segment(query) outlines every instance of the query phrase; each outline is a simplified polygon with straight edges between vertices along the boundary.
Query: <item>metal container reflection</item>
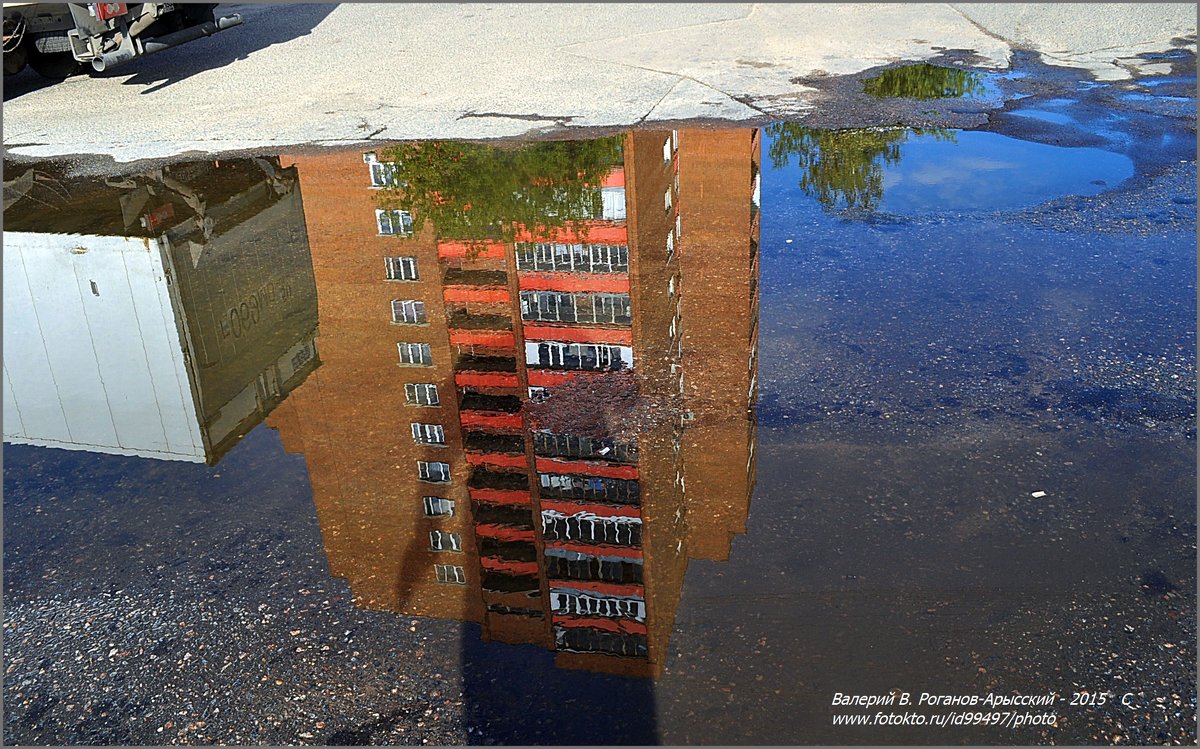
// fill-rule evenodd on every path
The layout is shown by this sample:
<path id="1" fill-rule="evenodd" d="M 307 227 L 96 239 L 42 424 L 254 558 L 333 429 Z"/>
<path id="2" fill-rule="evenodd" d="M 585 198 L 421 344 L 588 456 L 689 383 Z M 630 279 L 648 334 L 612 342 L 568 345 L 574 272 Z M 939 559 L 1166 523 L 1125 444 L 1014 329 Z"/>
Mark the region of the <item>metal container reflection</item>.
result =
<path id="1" fill-rule="evenodd" d="M 4 438 L 7 442 L 214 464 L 321 363 L 316 349 L 317 299 L 296 169 L 282 169 L 275 157 L 177 163 L 143 173 L 112 177 L 67 177 L 65 164 L 6 164 L 4 255 Z"/>

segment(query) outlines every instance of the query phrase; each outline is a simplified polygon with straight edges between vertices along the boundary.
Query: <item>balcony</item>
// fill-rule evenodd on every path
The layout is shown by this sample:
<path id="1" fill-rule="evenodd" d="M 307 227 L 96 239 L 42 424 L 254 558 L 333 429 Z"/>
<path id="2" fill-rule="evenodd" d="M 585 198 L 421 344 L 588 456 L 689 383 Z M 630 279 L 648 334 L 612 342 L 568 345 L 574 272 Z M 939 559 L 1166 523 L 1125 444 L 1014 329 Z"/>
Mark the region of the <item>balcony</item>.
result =
<path id="1" fill-rule="evenodd" d="M 521 436 L 506 434 L 497 434 L 485 432 L 471 431 L 466 434 L 464 445 L 466 450 L 487 453 L 497 453 L 524 454 L 525 450 L 524 440 Z"/>
<path id="2" fill-rule="evenodd" d="M 511 414 L 516 414 L 520 412 L 523 403 L 519 397 L 510 395 L 492 395 L 474 392 L 467 392 L 462 397 L 460 404 L 460 411 L 478 411 L 497 412 Z"/>
<path id="3" fill-rule="evenodd" d="M 554 629 L 556 650 L 585 653 L 593 653 L 640 658 L 648 658 L 648 643 L 644 633 L 608 632 L 587 628 L 573 628 L 556 625 Z"/>
<path id="4" fill-rule="evenodd" d="M 488 503 L 476 503 L 473 508 L 473 517 L 476 525 L 502 525 L 520 529 L 533 529 L 533 516 L 529 509 L 518 506 L 508 505 L 499 505 Z"/>
<path id="5" fill-rule="evenodd" d="M 617 463 L 638 464 L 639 456 L 636 440 L 626 443 L 608 439 L 595 439 L 566 434 L 558 434 L 547 431 L 536 431 L 532 434 L 535 452 L 538 456 L 545 457 L 590 460 L 604 460 Z"/>
<path id="6" fill-rule="evenodd" d="M 461 372 L 465 371 L 486 372 L 502 372 L 515 373 L 517 369 L 517 363 L 514 357 L 464 355 L 459 357 L 455 364 L 455 370 Z"/>
<path id="7" fill-rule="evenodd" d="M 444 285 L 449 286 L 506 286 L 508 282 L 508 275 L 506 271 L 502 270 L 474 269 L 448 268 L 443 278 Z"/>
<path id="8" fill-rule="evenodd" d="M 511 317 L 507 315 L 491 314 L 472 314 L 462 310 L 457 310 L 449 316 L 448 327 L 452 330 L 512 330 L 513 326 Z"/>
<path id="9" fill-rule="evenodd" d="M 501 559 L 517 562 L 537 562 L 537 550 L 532 542 L 508 541 L 490 538 L 480 538 L 478 542 L 478 548 L 481 556 L 495 557 Z"/>
<path id="10" fill-rule="evenodd" d="M 562 580 L 571 580 L 587 582 L 598 581 L 621 584 L 643 584 L 643 566 L 640 559 L 601 558 L 585 554 L 566 552 L 548 548 L 544 558 L 547 577 Z"/>
<path id="11" fill-rule="evenodd" d="M 519 491 L 529 493 L 529 483 L 528 476 L 524 473 L 503 472 L 477 468 L 472 473 L 468 481 L 468 487 L 472 489 L 492 489 L 506 491 Z"/>
<path id="12" fill-rule="evenodd" d="M 535 592 L 540 590 L 540 583 L 537 574 L 510 574 L 497 570 L 489 570 L 485 568 L 482 576 L 481 587 L 485 590 L 509 593 L 514 592 Z"/>

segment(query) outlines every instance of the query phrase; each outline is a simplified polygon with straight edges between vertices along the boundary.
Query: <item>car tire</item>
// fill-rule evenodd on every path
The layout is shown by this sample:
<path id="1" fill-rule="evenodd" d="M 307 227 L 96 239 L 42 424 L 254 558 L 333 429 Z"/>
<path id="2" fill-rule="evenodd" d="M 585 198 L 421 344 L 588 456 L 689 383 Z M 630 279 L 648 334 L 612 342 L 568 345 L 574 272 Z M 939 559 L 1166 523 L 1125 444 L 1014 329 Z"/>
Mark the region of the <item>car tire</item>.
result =
<path id="1" fill-rule="evenodd" d="M 31 47 L 28 52 L 28 64 L 36 72 L 43 77 L 53 80 L 63 80 L 77 73 L 82 69 L 82 65 L 76 60 L 70 52 L 60 52 L 46 53 L 38 51 L 35 47 Z"/>

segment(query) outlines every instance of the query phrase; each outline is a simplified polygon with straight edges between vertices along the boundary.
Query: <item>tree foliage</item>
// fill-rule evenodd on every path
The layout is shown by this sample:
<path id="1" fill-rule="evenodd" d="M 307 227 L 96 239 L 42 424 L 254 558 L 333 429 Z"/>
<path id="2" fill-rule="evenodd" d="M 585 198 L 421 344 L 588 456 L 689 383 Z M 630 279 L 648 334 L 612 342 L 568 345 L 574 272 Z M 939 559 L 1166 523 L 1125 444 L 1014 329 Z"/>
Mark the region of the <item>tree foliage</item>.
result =
<path id="1" fill-rule="evenodd" d="M 922 63 L 883 70 L 879 76 L 864 81 L 864 92 L 882 98 L 908 98 L 922 100 L 946 98 L 961 98 L 981 94 L 984 90 L 983 79 L 980 74 L 965 70 Z"/>
<path id="2" fill-rule="evenodd" d="M 898 164 L 901 157 L 900 147 L 912 134 L 921 135 L 931 134 L 939 139 L 954 140 L 953 132 L 942 129 L 854 129 L 832 130 L 810 128 L 793 123 L 778 123 L 767 128 L 771 142 L 768 154 L 775 168 L 786 167 L 794 157 L 802 171 L 800 188 L 816 199 L 828 210 L 846 209 L 870 211 L 877 207 L 883 196 L 883 175 L 885 166 Z"/>
<path id="3" fill-rule="evenodd" d="M 378 198 L 382 208 L 409 210 L 417 222 L 431 220 L 439 238 L 463 241 L 499 240 L 511 241 L 518 226 L 551 238 L 560 229 L 601 215 L 601 181 L 615 167 L 622 163 L 622 136 L 613 136 L 585 141 L 550 141 L 509 148 L 455 141 L 425 141 L 398 145 L 382 153 L 381 160 L 394 162 L 388 185 Z"/>

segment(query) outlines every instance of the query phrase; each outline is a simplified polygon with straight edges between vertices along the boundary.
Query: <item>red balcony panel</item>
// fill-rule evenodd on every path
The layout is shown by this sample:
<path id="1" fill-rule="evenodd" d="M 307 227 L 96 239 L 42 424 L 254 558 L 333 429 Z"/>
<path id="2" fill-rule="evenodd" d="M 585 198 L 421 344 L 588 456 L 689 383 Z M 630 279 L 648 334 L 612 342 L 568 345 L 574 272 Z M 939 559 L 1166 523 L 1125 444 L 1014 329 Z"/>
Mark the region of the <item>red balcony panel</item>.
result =
<path id="1" fill-rule="evenodd" d="M 481 557 L 480 562 L 482 567 L 489 570 L 508 573 L 515 575 L 539 575 L 539 564 L 535 561 L 525 562 L 508 560 L 497 557 Z"/>
<path id="2" fill-rule="evenodd" d="M 625 178 L 625 172 L 624 167 L 619 167 L 610 172 L 602 179 L 601 187 L 623 187 L 626 185 Z"/>
<path id="3" fill-rule="evenodd" d="M 604 594 L 622 596 L 636 596 L 644 599 L 644 585 L 634 583 L 626 584 L 601 581 L 562 581 L 561 583 L 551 582 L 550 589 L 562 589 L 585 590 Z"/>
<path id="4" fill-rule="evenodd" d="M 539 341 L 564 341 L 590 343 L 603 343 L 632 345 L 632 331 L 628 328 L 616 328 L 551 326 L 530 324 L 526 323 L 524 327 L 524 333 L 526 340 Z"/>
<path id="5" fill-rule="evenodd" d="M 507 526 L 492 524 L 479 524 L 475 526 L 475 531 L 477 536 L 497 539 L 507 541 L 519 541 L 534 542 L 534 531 L 530 529 L 515 528 Z"/>
<path id="6" fill-rule="evenodd" d="M 574 292 L 630 293 L 630 282 L 627 274 L 593 274 L 547 272 L 543 273 L 519 273 L 519 286 L 521 291 L 534 290 Z"/>
<path id="7" fill-rule="evenodd" d="M 482 488 L 469 488 L 469 495 L 472 500 L 493 504 L 527 506 L 531 506 L 531 495 L 529 491 Z"/>
<path id="8" fill-rule="evenodd" d="M 512 414 L 492 412 L 462 410 L 460 414 L 460 421 L 463 426 L 472 426 L 502 429 L 519 430 L 523 428 L 523 423 L 520 414 Z"/>
<path id="9" fill-rule="evenodd" d="M 480 465 L 523 469 L 527 468 L 527 458 L 523 455 L 492 454 L 488 453 L 467 452 L 466 455 L 467 462 L 472 465 Z"/>
<path id="10" fill-rule="evenodd" d="M 487 259 L 504 258 L 505 254 L 505 245 L 501 242 L 480 242 L 474 243 L 468 242 L 438 241 L 438 254 L 440 258 L 456 258 Z"/>
<path id="11" fill-rule="evenodd" d="M 582 461 L 571 461 L 552 458 L 537 457 L 535 462 L 538 472 L 575 474 L 624 479 L 637 479 L 639 475 L 638 466 L 605 464 Z"/>
<path id="12" fill-rule="evenodd" d="M 516 233 L 514 239 L 518 242 L 550 242 L 600 244 L 628 244 L 628 229 L 624 220 L 618 221 L 596 219 L 577 223 L 568 227 L 557 227 L 549 231 L 543 231 L 535 234 L 522 227 Z"/>
<path id="13" fill-rule="evenodd" d="M 507 288 L 489 287 L 446 286 L 443 292 L 445 302 L 502 302 L 506 303 L 510 301 L 510 296 Z"/>
<path id="14" fill-rule="evenodd" d="M 647 629 L 644 623 L 629 619 L 618 619 L 603 617 L 581 617 L 553 615 L 552 623 L 566 627 L 583 627 L 612 632 L 622 632 L 634 634 L 647 634 Z"/>
<path id="15" fill-rule="evenodd" d="M 512 387 L 520 387 L 519 379 L 516 373 L 463 372 L 458 372 L 455 376 L 456 385 L 460 387 L 470 386 L 477 387 L 490 387 L 497 388 Z"/>
<path id="16" fill-rule="evenodd" d="M 620 557 L 630 559 L 640 559 L 644 557 L 641 548 L 636 548 L 613 546 L 603 546 L 565 542 L 547 542 L 546 547 L 595 556 Z"/>
<path id="17" fill-rule="evenodd" d="M 460 330 L 451 330 L 449 338 L 452 345 L 481 346 L 496 348 L 515 348 L 515 338 L 513 332 L 474 331 Z"/>
<path id="18" fill-rule="evenodd" d="M 637 518 L 641 517 L 639 508 L 632 506 L 617 506 L 577 503 L 542 499 L 541 504 L 542 510 L 552 510 L 567 515 L 571 515 L 582 512 L 587 512 L 602 517 L 632 517 Z"/>

